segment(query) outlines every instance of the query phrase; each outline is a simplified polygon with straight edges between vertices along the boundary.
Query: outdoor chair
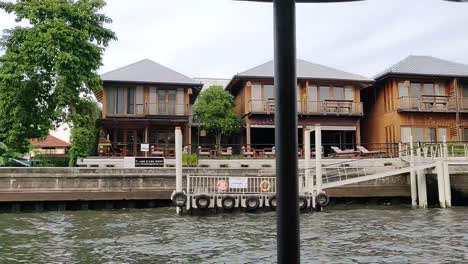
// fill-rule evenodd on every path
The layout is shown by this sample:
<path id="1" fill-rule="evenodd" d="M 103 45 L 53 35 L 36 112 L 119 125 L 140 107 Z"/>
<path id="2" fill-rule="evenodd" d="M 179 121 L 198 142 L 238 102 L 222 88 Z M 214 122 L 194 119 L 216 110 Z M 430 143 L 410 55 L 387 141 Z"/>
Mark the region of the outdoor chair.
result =
<path id="1" fill-rule="evenodd" d="M 245 157 L 252 157 L 254 156 L 254 152 L 251 150 L 247 150 L 247 149 L 244 145 L 242 148 L 242 155 Z"/>
<path id="2" fill-rule="evenodd" d="M 203 149 L 200 145 L 198 148 L 198 152 L 199 156 L 203 156 L 210 157 L 211 154 L 210 149 L 204 148 Z"/>
<path id="3" fill-rule="evenodd" d="M 221 150 L 221 156 L 227 157 L 228 156 L 232 156 L 233 152 L 232 154 L 232 147 L 229 147 L 224 150 Z"/>
<path id="4" fill-rule="evenodd" d="M 273 148 L 265 148 L 264 151 L 264 156 L 267 157 L 275 157 L 275 147 L 271 147 Z"/>
<path id="5" fill-rule="evenodd" d="M 383 151 L 370 151 L 364 147 L 362 146 L 357 146 L 357 148 L 361 153 L 364 156 L 382 156 L 382 154 L 386 153 Z"/>
<path id="6" fill-rule="evenodd" d="M 358 151 L 356 151 L 352 149 L 346 150 L 342 150 L 339 148 L 335 146 L 332 146 L 331 148 L 333 151 L 334 153 L 330 155 L 336 157 L 355 157 L 359 155 L 361 153 Z"/>

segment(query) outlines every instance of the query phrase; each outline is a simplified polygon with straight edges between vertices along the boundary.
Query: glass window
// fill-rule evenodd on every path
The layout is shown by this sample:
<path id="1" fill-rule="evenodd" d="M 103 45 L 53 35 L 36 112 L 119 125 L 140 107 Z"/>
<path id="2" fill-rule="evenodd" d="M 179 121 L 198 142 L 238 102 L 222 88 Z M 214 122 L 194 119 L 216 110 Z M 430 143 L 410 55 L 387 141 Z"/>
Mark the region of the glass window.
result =
<path id="1" fill-rule="evenodd" d="M 184 110 L 184 105 L 185 107 L 184 100 L 184 89 L 182 88 L 177 88 L 176 103 L 176 114 L 181 115 L 183 115 L 185 111 Z"/>
<path id="2" fill-rule="evenodd" d="M 464 141 L 468 141 L 468 128 L 464 128 L 463 130 L 464 134 Z"/>
<path id="3" fill-rule="evenodd" d="M 437 142 L 436 132 L 436 128 L 429 128 L 429 141 L 432 143 Z"/>
<path id="4" fill-rule="evenodd" d="M 272 85 L 264 85 L 263 88 L 263 99 L 265 100 L 274 99 L 274 86 Z"/>
<path id="5" fill-rule="evenodd" d="M 424 129 L 422 128 L 413 128 L 412 131 L 413 138 L 413 142 L 424 142 Z"/>
<path id="6" fill-rule="evenodd" d="M 464 98 L 468 98 L 468 84 L 464 84 L 463 87 L 463 96 Z"/>
<path id="7" fill-rule="evenodd" d="M 136 113 L 139 114 L 143 114 L 144 112 L 144 89 L 142 86 L 138 86 L 136 89 Z"/>
<path id="8" fill-rule="evenodd" d="M 111 87 L 106 89 L 107 111 L 108 114 L 115 114 L 115 105 L 116 89 Z"/>
<path id="9" fill-rule="evenodd" d="M 330 87 L 328 86 L 320 86 L 320 100 L 322 101 L 331 99 L 330 98 Z"/>
<path id="10" fill-rule="evenodd" d="M 411 96 L 414 97 L 420 97 L 421 95 L 421 84 L 419 83 L 411 83 Z"/>
<path id="11" fill-rule="evenodd" d="M 445 96 L 446 94 L 445 84 L 443 83 L 437 83 L 435 86 L 435 92 L 437 95 L 441 95 Z"/>
<path id="12" fill-rule="evenodd" d="M 424 83 L 423 88 L 422 94 L 425 95 L 434 95 L 434 84 L 425 84 Z"/>
<path id="13" fill-rule="evenodd" d="M 127 91 L 127 114 L 134 114 L 135 96 L 135 88 L 128 88 Z"/>
<path id="14" fill-rule="evenodd" d="M 261 84 L 252 84 L 251 89 L 251 96 L 252 100 L 262 100 L 262 97 Z"/>
<path id="15" fill-rule="evenodd" d="M 116 105 L 117 114 L 124 114 L 124 89 L 123 87 L 119 87 L 118 89 L 117 87 L 116 102 L 117 107 Z"/>
<path id="16" fill-rule="evenodd" d="M 354 90 L 352 86 L 346 86 L 345 89 L 345 100 L 350 100 L 354 101 Z"/>
<path id="17" fill-rule="evenodd" d="M 308 90 L 308 101 L 317 101 L 318 97 L 317 99 L 317 86 L 315 85 L 309 85 Z"/>
<path id="18" fill-rule="evenodd" d="M 344 88 L 342 87 L 334 87 L 334 99 L 337 100 L 343 100 L 345 99 L 345 95 Z"/>
<path id="19" fill-rule="evenodd" d="M 149 92 L 149 104 L 148 109 L 149 107 L 149 114 L 152 115 L 157 115 L 157 88 L 155 87 L 150 87 Z"/>
<path id="20" fill-rule="evenodd" d="M 411 128 L 409 127 L 402 127 L 401 130 L 401 141 L 404 143 L 408 143 L 410 141 L 411 133 Z"/>
<path id="21" fill-rule="evenodd" d="M 171 115 L 175 115 L 176 103 L 176 90 L 168 90 L 168 114 Z"/>
<path id="22" fill-rule="evenodd" d="M 399 81 L 398 86 L 399 97 L 405 97 L 409 96 L 408 88 L 404 82 L 400 82 Z"/>
<path id="23" fill-rule="evenodd" d="M 439 128 L 438 131 L 438 140 L 439 142 L 443 142 L 445 138 L 446 141 L 447 139 L 447 128 Z"/>
<path id="24" fill-rule="evenodd" d="M 156 92 L 158 92 L 158 113 L 161 114 L 167 114 L 167 108 L 166 99 L 167 91 L 162 89 L 160 89 Z"/>

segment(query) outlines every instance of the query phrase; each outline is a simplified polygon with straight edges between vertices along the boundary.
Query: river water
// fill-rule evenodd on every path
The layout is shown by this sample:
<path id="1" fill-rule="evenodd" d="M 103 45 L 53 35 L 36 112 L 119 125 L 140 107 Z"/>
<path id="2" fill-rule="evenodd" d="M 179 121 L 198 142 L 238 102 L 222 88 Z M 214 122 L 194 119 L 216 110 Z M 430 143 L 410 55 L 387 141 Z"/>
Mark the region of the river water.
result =
<path id="1" fill-rule="evenodd" d="M 204 216 L 175 216 L 174 208 L 156 208 L 107 211 L 79 211 L 12 214 L 0 214 L 0 263 L 221 263 L 274 263 L 276 250 L 275 212 L 253 214 L 243 213 L 208 215 Z M 325 213 L 309 213 L 301 215 L 302 263 L 468 263 L 468 208 L 415 210 L 399 207 L 367 207 L 363 205 L 352 208 L 331 207 Z"/>

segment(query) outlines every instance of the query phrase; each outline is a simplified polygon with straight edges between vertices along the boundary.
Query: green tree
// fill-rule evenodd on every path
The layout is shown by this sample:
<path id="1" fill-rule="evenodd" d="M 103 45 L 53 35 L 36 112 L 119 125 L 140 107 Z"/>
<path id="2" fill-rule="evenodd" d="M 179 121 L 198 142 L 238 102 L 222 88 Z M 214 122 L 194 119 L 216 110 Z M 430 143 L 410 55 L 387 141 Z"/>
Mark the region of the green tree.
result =
<path id="1" fill-rule="evenodd" d="M 101 112 L 97 103 L 91 97 L 84 97 L 77 105 L 70 117 L 72 121 L 71 136 L 70 161 L 69 166 L 75 166 L 77 158 L 90 156 L 95 154 L 97 149 L 98 134 L 98 130 L 96 126 L 97 119 L 100 117 Z"/>
<path id="2" fill-rule="evenodd" d="M 85 95 L 91 94 L 102 87 L 97 70 L 102 64 L 102 54 L 110 41 L 116 39 L 114 32 L 104 26 L 112 21 L 99 11 L 105 6 L 105 0 L 18 0 L 14 2 L 0 1 L 0 8 L 8 13 L 16 15 L 16 22 L 24 21 L 29 26 L 18 26 L 5 31 L 4 35 L 0 42 L 0 48 L 6 51 L 0 59 L 0 140 L 17 151 L 24 152 L 28 149 L 29 139 L 36 138 L 44 138 L 50 130 L 63 123 L 73 122 L 71 117 Z"/>
<path id="3" fill-rule="evenodd" d="M 4 143 L 2 142 L 0 142 L 0 167 L 3 166 L 7 166 L 10 162 L 9 163 L 10 158 L 14 158 L 20 156 L 21 154 L 15 152 Z"/>
<path id="4" fill-rule="evenodd" d="M 231 95 L 220 86 L 211 86 L 200 94 L 193 108 L 194 113 L 198 120 L 207 131 L 215 137 L 216 146 L 220 147 L 222 136 L 231 134 L 237 131 L 241 126 L 241 120 L 234 111 L 235 102 L 233 96 Z"/>

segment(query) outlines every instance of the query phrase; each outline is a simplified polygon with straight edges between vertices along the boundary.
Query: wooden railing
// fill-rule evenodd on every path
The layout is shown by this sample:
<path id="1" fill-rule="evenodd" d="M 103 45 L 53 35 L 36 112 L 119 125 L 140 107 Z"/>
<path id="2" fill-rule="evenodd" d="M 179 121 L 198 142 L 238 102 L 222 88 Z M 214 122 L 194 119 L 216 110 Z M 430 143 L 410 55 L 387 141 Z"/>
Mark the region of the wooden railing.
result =
<path id="1" fill-rule="evenodd" d="M 297 101 L 298 114 L 323 114 L 346 115 L 363 115 L 363 107 L 361 102 L 355 102 L 351 100 L 326 100 L 322 101 Z M 249 112 L 251 113 L 270 114 L 274 114 L 275 110 L 275 100 L 271 99 L 267 100 L 251 100 Z"/>
<path id="2" fill-rule="evenodd" d="M 419 97 L 403 96 L 398 98 L 398 110 L 407 111 L 434 111 L 443 112 L 456 111 L 456 98 L 447 96 L 435 95 L 423 95 Z"/>

